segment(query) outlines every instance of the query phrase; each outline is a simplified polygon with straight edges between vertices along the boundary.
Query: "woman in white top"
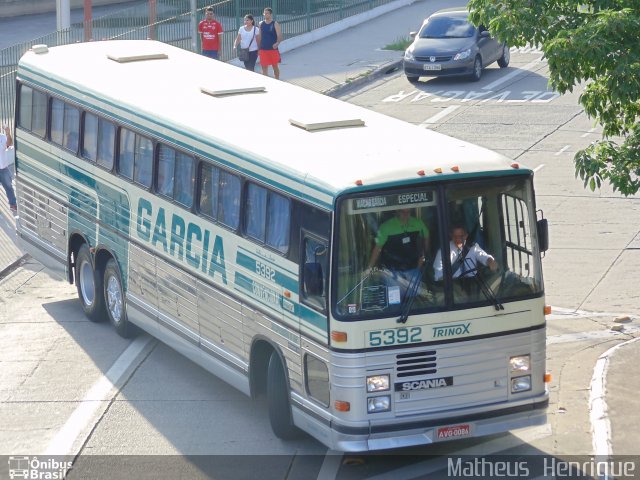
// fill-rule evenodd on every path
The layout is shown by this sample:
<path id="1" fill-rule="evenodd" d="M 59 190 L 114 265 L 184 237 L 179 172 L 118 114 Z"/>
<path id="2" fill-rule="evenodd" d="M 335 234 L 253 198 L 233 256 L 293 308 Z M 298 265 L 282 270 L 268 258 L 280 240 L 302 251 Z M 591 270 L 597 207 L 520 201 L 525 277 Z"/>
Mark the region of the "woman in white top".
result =
<path id="1" fill-rule="evenodd" d="M 257 36 L 259 32 L 255 25 L 254 17 L 249 14 L 244 16 L 244 26 L 239 28 L 238 34 L 234 42 L 234 50 L 239 46 L 242 49 L 249 49 L 248 58 L 244 62 L 245 68 L 248 70 L 254 71 L 258 55 L 258 47 Z"/>

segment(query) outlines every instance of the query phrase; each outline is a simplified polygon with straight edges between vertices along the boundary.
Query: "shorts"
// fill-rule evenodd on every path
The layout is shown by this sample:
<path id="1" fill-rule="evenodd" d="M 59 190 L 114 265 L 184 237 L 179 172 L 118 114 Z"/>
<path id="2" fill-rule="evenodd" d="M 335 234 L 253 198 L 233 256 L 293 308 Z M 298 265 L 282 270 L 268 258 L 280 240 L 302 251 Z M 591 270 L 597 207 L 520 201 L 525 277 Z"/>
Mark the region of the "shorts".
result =
<path id="1" fill-rule="evenodd" d="M 217 60 L 219 58 L 218 54 L 218 50 L 202 50 L 202 54 L 207 57 L 212 58 Z"/>
<path id="2" fill-rule="evenodd" d="M 260 65 L 264 66 L 275 65 L 280 62 L 280 55 L 278 50 L 259 50 Z"/>

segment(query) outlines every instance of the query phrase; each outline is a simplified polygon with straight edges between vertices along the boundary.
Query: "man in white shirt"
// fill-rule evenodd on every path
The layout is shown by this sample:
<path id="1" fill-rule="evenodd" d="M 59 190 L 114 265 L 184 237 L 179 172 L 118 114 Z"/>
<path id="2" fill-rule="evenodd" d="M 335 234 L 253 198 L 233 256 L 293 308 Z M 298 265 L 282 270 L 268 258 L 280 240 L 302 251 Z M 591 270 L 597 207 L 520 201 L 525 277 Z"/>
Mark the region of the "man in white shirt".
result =
<path id="1" fill-rule="evenodd" d="M 477 243 L 471 244 L 465 254 L 465 243 L 467 239 L 467 232 L 462 226 L 456 225 L 451 229 L 450 236 L 450 260 L 453 272 L 453 278 L 466 277 L 473 277 L 477 272 L 478 263 L 487 266 L 493 271 L 497 271 L 498 265 L 494 257 L 485 252 Z M 443 277 L 442 249 L 439 249 L 434 260 L 434 280 L 441 281 Z"/>
<path id="2" fill-rule="evenodd" d="M 8 152 L 8 150 L 13 144 L 9 126 L 3 126 L 3 132 L 0 132 L 0 181 L 6 193 L 10 208 L 13 212 L 17 211 L 16 199 L 12 183 L 12 173 L 9 167 L 10 165 L 10 154 L 14 152 Z"/>

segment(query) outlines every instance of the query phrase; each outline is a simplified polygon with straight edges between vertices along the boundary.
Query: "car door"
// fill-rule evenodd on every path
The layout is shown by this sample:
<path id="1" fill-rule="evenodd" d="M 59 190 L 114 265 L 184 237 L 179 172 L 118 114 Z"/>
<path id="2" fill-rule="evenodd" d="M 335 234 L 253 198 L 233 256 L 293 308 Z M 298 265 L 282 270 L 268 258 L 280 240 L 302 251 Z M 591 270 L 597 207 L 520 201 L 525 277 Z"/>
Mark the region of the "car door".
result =
<path id="1" fill-rule="evenodd" d="M 478 47 L 483 60 L 483 66 L 486 66 L 492 63 L 498 59 L 501 51 L 499 42 L 489 35 L 487 29 L 481 24 L 478 28 Z"/>

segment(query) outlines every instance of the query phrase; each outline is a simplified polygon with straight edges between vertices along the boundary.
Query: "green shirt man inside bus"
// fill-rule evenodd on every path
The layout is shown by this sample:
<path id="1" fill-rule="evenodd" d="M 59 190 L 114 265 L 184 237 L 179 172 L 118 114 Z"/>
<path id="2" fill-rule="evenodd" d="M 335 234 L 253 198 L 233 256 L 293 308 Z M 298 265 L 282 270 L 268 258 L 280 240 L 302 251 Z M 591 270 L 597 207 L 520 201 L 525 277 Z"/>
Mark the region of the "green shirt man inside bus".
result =
<path id="1" fill-rule="evenodd" d="M 375 240 L 375 244 L 368 265 L 369 269 L 373 268 L 379 261 L 381 265 L 394 273 L 403 277 L 408 281 L 414 276 L 418 274 L 419 269 L 426 261 L 426 255 L 429 250 L 429 230 L 422 220 L 412 216 L 410 209 L 401 209 L 396 211 L 395 216 L 387 220 L 380 226 Z"/>

